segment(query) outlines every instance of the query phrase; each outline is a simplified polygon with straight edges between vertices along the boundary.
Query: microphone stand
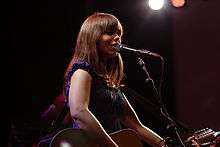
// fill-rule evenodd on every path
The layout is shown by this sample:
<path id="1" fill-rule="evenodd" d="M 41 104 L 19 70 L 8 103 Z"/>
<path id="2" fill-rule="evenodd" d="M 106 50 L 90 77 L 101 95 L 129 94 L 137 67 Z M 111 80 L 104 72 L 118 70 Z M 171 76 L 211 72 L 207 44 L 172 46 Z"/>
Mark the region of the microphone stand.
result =
<path id="1" fill-rule="evenodd" d="M 168 128 L 173 128 L 176 134 L 179 141 L 183 147 L 185 147 L 185 146 L 182 140 L 178 131 L 176 122 L 172 119 L 167 111 L 167 110 L 162 101 L 161 93 L 157 90 L 153 79 L 151 78 L 149 73 L 148 72 L 146 68 L 145 63 L 139 56 L 138 59 L 138 63 L 141 67 L 147 76 L 146 80 L 145 78 L 145 83 L 151 82 L 154 94 L 155 94 L 156 98 L 157 99 L 160 106 L 160 111 L 163 116 L 168 120 L 170 124 L 169 123 L 167 128 L 170 129 Z M 159 56 L 163 63 L 164 65 L 164 61 L 162 57 L 160 56 Z M 159 87 L 160 88 L 161 84 Z"/>

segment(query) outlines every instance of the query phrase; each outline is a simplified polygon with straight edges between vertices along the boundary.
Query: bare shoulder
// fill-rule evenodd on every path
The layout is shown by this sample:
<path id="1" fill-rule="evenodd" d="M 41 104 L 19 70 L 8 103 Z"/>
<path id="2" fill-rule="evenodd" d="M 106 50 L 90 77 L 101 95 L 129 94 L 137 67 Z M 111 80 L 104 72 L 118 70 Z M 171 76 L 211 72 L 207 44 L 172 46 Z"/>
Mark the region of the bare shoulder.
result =
<path id="1" fill-rule="evenodd" d="M 91 81 L 92 79 L 91 74 L 90 76 L 89 72 L 86 71 L 81 69 L 77 69 L 74 73 L 71 78 L 71 81 L 77 81 L 75 80 L 79 81 L 77 80 L 84 81 Z"/>
<path id="2" fill-rule="evenodd" d="M 92 77 L 91 76 L 87 71 L 81 69 L 77 69 L 74 73 L 71 78 L 69 94 L 69 99 L 70 105 L 75 105 L 81 104 L 79 103 L 88 105 L 89 101 L 90 94 L 91 82 Z M 78 108 L 77 106 L 76 108 Z"/>

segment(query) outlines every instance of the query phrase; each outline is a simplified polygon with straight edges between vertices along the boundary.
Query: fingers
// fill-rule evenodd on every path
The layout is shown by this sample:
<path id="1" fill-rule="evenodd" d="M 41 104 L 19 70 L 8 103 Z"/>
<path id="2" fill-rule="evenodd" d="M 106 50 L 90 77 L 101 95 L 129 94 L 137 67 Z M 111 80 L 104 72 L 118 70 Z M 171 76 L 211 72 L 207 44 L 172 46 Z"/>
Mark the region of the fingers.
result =
<path id="1" fill-rule="evenodd" d="M 190 141 L 192 142 L 192 146 L 195 147 L 200 147 L 200 145 L 193 139 Z"/>

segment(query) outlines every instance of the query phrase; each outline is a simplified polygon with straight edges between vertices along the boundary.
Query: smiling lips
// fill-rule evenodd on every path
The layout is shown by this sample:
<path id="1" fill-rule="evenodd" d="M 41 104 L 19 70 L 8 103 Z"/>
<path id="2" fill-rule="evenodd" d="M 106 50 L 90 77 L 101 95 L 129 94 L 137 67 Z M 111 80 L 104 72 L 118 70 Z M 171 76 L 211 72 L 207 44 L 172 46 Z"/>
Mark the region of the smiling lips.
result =
<path id="1" fill-rule="evenodd" d="M 116 48 L 118 44 L 119 43 L 114 43 L 116 44 L 112 44 L 111 47 L 115 50 L 113 51 L 117 51 L 117 48 Z"/>

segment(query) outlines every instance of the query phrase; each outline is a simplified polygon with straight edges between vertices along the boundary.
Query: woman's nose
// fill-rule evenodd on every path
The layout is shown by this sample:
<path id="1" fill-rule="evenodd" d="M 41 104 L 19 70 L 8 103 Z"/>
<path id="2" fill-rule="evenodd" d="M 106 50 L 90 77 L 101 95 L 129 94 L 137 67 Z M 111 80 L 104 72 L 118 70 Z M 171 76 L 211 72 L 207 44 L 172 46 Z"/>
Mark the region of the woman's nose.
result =
<path id="1" fill-rule="evenodd" d="M 120 43 L 121 38 L 118 34 L 114 34 L 113 39 L 114 41 L 118 42 L 119 41 Z"/>

